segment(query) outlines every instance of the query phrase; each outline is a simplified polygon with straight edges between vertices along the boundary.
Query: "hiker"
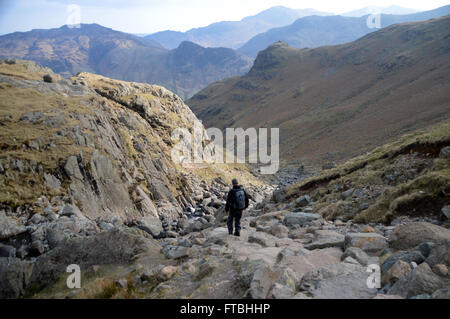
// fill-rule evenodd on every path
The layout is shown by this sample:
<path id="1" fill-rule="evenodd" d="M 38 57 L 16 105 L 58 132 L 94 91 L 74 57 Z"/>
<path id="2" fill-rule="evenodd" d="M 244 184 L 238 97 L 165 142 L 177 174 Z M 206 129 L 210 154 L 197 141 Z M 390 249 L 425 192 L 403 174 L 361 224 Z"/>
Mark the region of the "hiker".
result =
<path id="1" fill-rule="evenodd" d="M 241 185 L 240 186 L 237 179 L 233 179 L 232 182 L 233 187 L 228 194 L 226 203 L 225 212 L 229 214 L 227 222 L 229 232 L 229 236 L 233 234 L 233 218 L 235 223 L 235 236 L 240 236 L 240 232 L 241 228 L 240 221 L 242 216 L 243 210 L 247 209 L 249 205 L 249 199 L 247 194 Z"/>

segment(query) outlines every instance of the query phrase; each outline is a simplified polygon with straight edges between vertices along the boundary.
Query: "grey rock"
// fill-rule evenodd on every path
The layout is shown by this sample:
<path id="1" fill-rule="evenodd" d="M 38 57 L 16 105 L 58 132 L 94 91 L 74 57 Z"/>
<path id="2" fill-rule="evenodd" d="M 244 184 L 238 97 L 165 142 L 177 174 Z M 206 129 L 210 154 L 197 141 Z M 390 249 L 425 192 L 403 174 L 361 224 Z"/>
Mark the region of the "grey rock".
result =
<path id="1" fill-rule="evenodd" d="M 47 187 L 52 190 L 59 190 L 61 187 L 61 182 L 54 176 L 50 174 L 45 173 L 44 175 L 44 179 Z"/>
<path id="2" fill-rule="evenodd" d="M 16 59 L 14 58 L 8 58 L 3 61 L 7 64 L 12 65 L 16 64 Z"/>
<path id="3" fill-rule="evenodd" d="M 348 257 L 354 258 L 356 260 L 363 266 L 365 266 L 378 263 L 378 259 L 373 257 L 371 257 L 367 254 L 361 249 L 356 247 L 348 247 L 345 251 L 342 257 L 344 259 Z"/>
<path id="4" fill-rule="evenodd" d="M 442 148 L 440 152 L 439 157 L 442 158 L 446 159 L 450 158 L 450 146 L 445 146 L 447 147 Z"/>
<path id="5" fill-rule="evenodd" d="M 371 299 L 377 295 L 377 288 L 368 288 L 367 284 L 367 280 L 370 274 L 366 271 L 366 267 L 361 266 L 348 263 L 339 263 L 325 266 L 307 273 L 303 278 L 300 285 L 301 290 L 309 293 L 313 298 L 322 299 Z"/>
<path id="6" fill-rule="evenodd" d="M 165 255 L 168 259 L 178 259 L 182 258 L 190 256 L 189 255 L 189 249 L 188 247 L 176 246 L 166 246 L 163 250 L 163 251 Z"/>
<path id="7" fill-rule="evenodd" d="M 178 244 L 179 246 L 188 247 L 192 247 L 193 244 L 192 241 L 187 238 L 184 238 L 180 240 Z"/>
<path id="8" fill-rule="evenodd" d="M 264 247 L 275 247 L 275 242 L 276 244 L 277 237 L 271 235 L 263 232 L 255 232 L 248 237 L 248 242 L 251 243 L 255 243 L 259 244 Z"/>
<path id="9" fill-rule="evenodd" d="M 0 257 L 16 257 L 16 250 L 14 247 L 0 243 Z"/>
<path id="10" fill-rule="evenodd" d="M 441 278 L 437 275 L 433 273 L 429 265 L 425 262 L 417 266 L 410 274 L 403 277 L 396 282 L 388 292 L 390 294 L 399 295 L 406 298 L 409 298 L 423 294 L 431 294 L 437 290 L 442 288 L 446 286 L 446 282 Z"/>
<path id="11" fill-rule="evenodd" d="M 418 245 L 425 242 L 431 242 L 436 243 L 445 240 L 450 240 L 450 230 L 440 226 L 425 222 L 414 222 L 407 224 L 398 226 L 392 233 L 389 238 L 389 242 L 391 247 L 397 249 L 408 249 L 413 248 Z"/>
<path id="12" fill-rule="evenodd" d="M 30 269 L 31 267 L 29 263 L 16 258 L 12 258 L 0 257 L 0 299 L 14 299 L 19 298 L 24 296 L 25 290 L 30 274 Z"/>
<path id="13" fill-rule="evenodd" d="M 21 225 L 16 221 L 9 218 L 4 212 L 0 211 L 0 240 L 6 240 L 17 235 L 21 234 L 26 232 L 26 227 L 22 225 Z"/>
<path id="14" fill-rule="evenodd" d="M 141 219 L 137 227 L 145 231 L 151 235 L 155 238 L 159 238 L 160 236 L 163 231 L 163 227 L 161 222 L 159 218 L 151 216 L 146 216 Z"/>
<path id="15" fill-rule="evenodd" d="M 418 251 L 399 251 L 390 256 L 385 260 L 381 266 L 381 271 L 383 272 L 387 272 L 396 262 L 400 260 L 409 263 L 414 262 L 417 264 L 421 264 L 424 260 L 425 262 L 425 257 Z"/>
<path id="16" fill-rule="evenodd" d="M 66 216 L 68 217 L 75 216 L 79 218 L 84 219 L 85 218 L 81 211 L 80 211 L 78 207 L 72 204 L 68 204 L 64 206 L 63 207 L 58 214 L 61 216 Z"/>
<path id="17" fill-rule="evenodd" d="M 110 223 L 102 221 L 99 224 L 100 229 L 103 230 L 109 230 L 114 228 L 114 225 Z"/>
<path id="18" fill-rule="evenodd" d="M 311 243 L 304 246 L 307 249 L 311 250 L 315 249 L 319 249 L 333 247 L 339 247 L 344 248 L 345 238 L 345 236 L 341 235 L 339 236 L 335 236 L 323 237 L 316 240 Z"/>
<path id="19" fill-rule="evenodd" d="M 260 264 L 256 269 L 251 280 L 250 287 L 247 292 L 246 296 L 252 299 L 266 299 L 270 289 L 274 285 L 275 281 L 279 274 L 275 271 L 269 266 L 265 264 Z"/>
<path id="20" fill-rule="evenodd" d="M 35 214 L 29 219 L 29 223 L 36 224 L 38 224 L 44 221 L 44 217 L 42 215 L 38 214 Z"/>
<path id="21" fill-rule="evenodd" d="M 307 195 L 303 195 L 296 199 L 296 204 L 298 207 L 302 207 L 307 206 L 310 202 L 311 200 L 309 196 Z"/>
<path id="22" fill-rule="evenodd" d="M 369 254 L 378 254 L 382 252 L 387 246 L 387 240 L 382 236 L 376 233 L 348 233 L 345 237 L 345 248 L 352 247 L 357 247 Z"/>
<path id="23" fill-rule="evenodd" d="M 345 199 L 349 198 L 353 194 L 355 190 L 354 188 L 350 188 L 350 189 L 341 193 L 341 198 L 345 200 Z"/>
<path id="24" fill-rule="evenodd" d="M 426 260 L 427 263 L 432 267 L 436 265 L 441 264 L 445 265 L 450 268 L 450 240 L 446 240 L 448 241 L 443 241 L 433 246 L 427 259 Z"/>
<path id="25" fill-rule="evenodd" d="M 270 234 L 279 238 L 287 238 L 289 234 L 289 229 L 285 226 L 277 223 L 277 224 L 272 225 L 269 230 L 269 232 Z"/>
<path id="26" fill-rule="evenodd" d="M 273 194 L 272 198 L 275 203 L 280 203 L 284 201 L 285 201 L 286 197 L 286 193 L 284 189 L 278 189 L 273 192 Z"/>
<path id="27" fill-rule="evenodd" d="M 69 240 L 37 258 L 32 273 L 30 280 L 30 284 L 41 287 L 46 286 L 54 282 L 65 270 L 68 265 L 77 264 L 83 269 L 95 265 L 114 265 L 131 263 L 138 254 L 146 253 L 158 255 L 160 247 L 156 241 L 148 236 L 145 232 L 136 229 L 125 227 L 117 227 L 109 231 L 101 232 L 92 236 L 74 238 Z"/>
<path id="28" fill-rule="evenodd" d="M 65 163 L 64 169 L 67 175 L 72 179 L 74 179 L 83 180 L 83 176 L 80 170 L 80 168 L 78 164 L 78 161 L 76 156 L 70 156 L 67 160 L 66 165 Z"/>
<path id="29" fill-rule="evenodd" d="M 426 258 L 429 256 L 431 251 L 435 244 L 432 242 L 424 242 L 426 243 L 422 243 L 415 247 L 414 250 L 418 251 Z"/>
<path id="30" fill-rule="evenodd" d="M 317 214 L 306 213 L 300 212 L 295 213 L 289 212 L 290 213 L 286 213 L 283 222 L 286 226 L 300 225 L 304 225 L 308 222 L 321 218 L 321 216 Z"/>
<path id="31" fill-rule="evenodd" d="M 275 283 L 269 291 L 267 297 L 267 299 L 289 299 L 293 296 L 295 291 L 290 287 L 288 286 L 277 283 Z"/>

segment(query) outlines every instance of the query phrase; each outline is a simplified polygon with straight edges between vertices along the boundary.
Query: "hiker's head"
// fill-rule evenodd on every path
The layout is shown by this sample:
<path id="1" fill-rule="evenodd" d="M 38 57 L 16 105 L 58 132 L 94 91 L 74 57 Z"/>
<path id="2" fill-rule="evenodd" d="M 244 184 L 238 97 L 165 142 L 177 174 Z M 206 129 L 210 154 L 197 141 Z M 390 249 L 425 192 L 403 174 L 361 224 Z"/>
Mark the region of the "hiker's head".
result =
<path id="1" fill-rule="evenodd" d="M 235 178 L 233 179 L 232 180 L 232 185 L 234 186 L 238 186 L 239 184 L 238 180 Z"/>

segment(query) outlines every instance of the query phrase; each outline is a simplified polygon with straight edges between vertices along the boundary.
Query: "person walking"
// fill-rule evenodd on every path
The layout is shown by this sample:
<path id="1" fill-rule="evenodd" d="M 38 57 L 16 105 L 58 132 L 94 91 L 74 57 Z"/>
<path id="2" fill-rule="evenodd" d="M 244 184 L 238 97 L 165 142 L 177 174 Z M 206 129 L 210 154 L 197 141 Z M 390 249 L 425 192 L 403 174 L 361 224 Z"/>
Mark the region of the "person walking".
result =
<path id="1" fill-rule="evenodd" d="M 233 234 L 233 220 L 234 222 L 235 229 L 234 236 L 240 236 L 241 227 L 240 222 L 242 215 L 243 211 L 248 208 L 249 204 L 249 200 L 248 196 L 243 187 L 239 185 L 238 180 L 234 178 L 232 181 L 232 188 L 229 192 L 227 198 L 225 210 L 226 213 L 229 213 L 227 224 L 229 232 L 229 236 Z"/>

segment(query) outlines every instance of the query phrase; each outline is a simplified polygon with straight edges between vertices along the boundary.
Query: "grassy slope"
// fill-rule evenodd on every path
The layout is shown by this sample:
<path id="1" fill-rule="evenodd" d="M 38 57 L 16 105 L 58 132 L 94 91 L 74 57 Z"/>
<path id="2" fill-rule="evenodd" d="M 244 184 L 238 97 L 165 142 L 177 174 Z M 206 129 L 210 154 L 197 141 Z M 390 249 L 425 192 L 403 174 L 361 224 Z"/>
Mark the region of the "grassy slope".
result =
<path id="1" fill-rule="evenodd" d="M 355 216 L 349 216 L 360 222 L 383 222 L 387 223 L 394 217 L 404 214 L 414 214 L 417 208 L 417 214 L 438 214 L 442 205 L 450 203 L 450 160 L 437 157 L 441 148 L 450 145 L 450 121 L 445 121 L 430 128 L 405 135 L 393 142 L 379 147 L 370 152 L 350 160 L 333 169 L 324 171 L 320 175 L 305 180 L 287 189 L 288 198 L 293 199 L 301 194 L 312 194 L 317 202 L 320 212 L 331 219 L 340 218 L 346 213 L 339 207 L 341 198 L 342 186 L 346 189 L 353 188 L 363 189 L 362 188 L 378 187 L 383 191 L 370 201 L 370 205 L 367 209 L 358 211 Z M 385 178 L 393 171 L 399 171 L 403 179 L 392 185 L 386 185 Z M 416 171 L 408 177 L 408 172 L 411 168 Z M 405 160 L 408 164 L 404 165 Z"/>
<path id="2" fill-rule="evenodd" d="M 446 119 L 450 113 L 449 95 L 450 89 L 449 71 L 450 55 L 449 44 L 450 16 L 424 22 L 395 25 L 370 34 L 357 41 L 337 46 L 328 46 L 315 49 L 293 49 L 280 42 L 260 53 L 253 68 L 246 76 L 227 79 L 213 84 L 186 102 L 206 126 L 224 127 L 280 127 L 282 158 L 286 159 L 320 163 L 326 161 L 347 159 L 380 145 L 400 135 Z"/>

